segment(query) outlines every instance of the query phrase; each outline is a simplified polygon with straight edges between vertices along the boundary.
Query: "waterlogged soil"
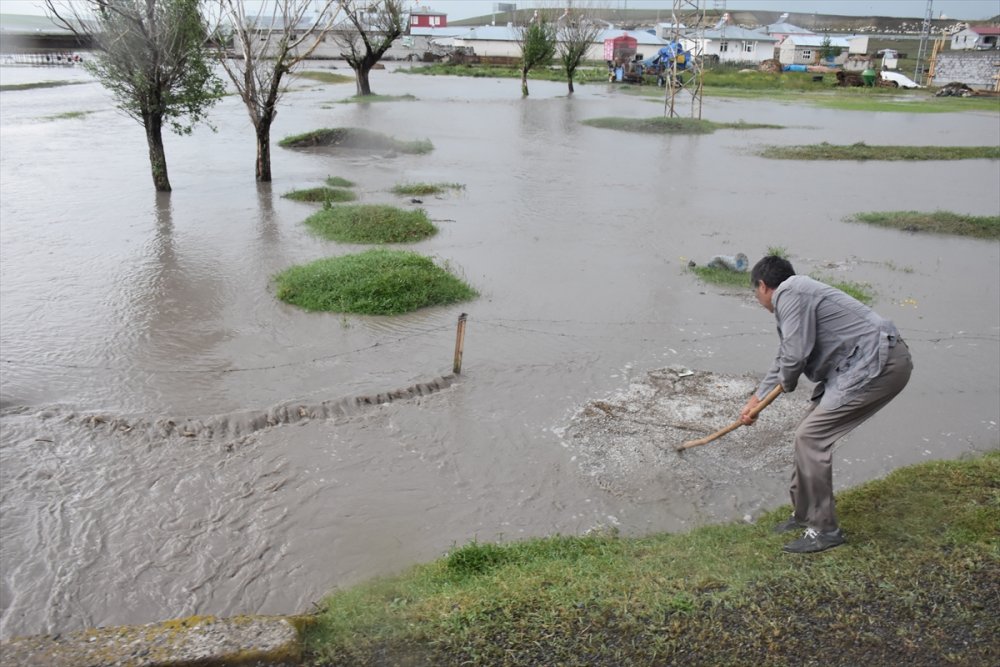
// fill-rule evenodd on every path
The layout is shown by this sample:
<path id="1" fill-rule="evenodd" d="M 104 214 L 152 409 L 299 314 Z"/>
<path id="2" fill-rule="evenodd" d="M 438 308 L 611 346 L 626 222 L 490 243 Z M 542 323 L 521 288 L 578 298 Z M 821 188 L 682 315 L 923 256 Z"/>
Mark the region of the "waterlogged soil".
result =
<path id="1" fill-rule="evenodd" d="M 784 130 L 720 130 L 706 136 L 638 135 L 585 126 L 586 118 L 662 116 L 664 103 L 626 94 L 612 84 L 579 86 L 571 98 L 562 83 L 532 82 L 528 99 L 514 80 L 411 76 L 391 67 L 371 73 L 375 92 L 417 99 L 348 106 L 353 84 L 297 84 L 283 99 L 273 139 L 330 127 L 363 127 L 403 141 L 431 141 L 435 150 L 423 155 L 273 149 L 273 184 L 254 182 L 254 136 L 236 96 L 225 97 L 193 137 L 165 137 L 173 193 L 158 196 L 151 187 L 143 132 L 81 71 L 0 67 L 3 85 L 72 78 L 81 85 L 2 92 L 0 106 L 0 637 L 190 616 L 302 612 L 330 590 L 440 556 L 456 544 L 613 529 L 630 536 L 756 516 L 787 501 L 791 429 L 806 407 L 807 387 L 777 399 L 751 428 L 741 428 L 715 443 L 678 453 L 673 446 L 729 424 L 775 353 L 774 319 L 744 290 L 703 285 L 686 265 L 744 251 L 754 261 L 774 245 L 785 248 L 799 272 L 872 285 L 877 310 L 894 320 L 913 352 L 916 370 L 908 388 L 886 409 L 840 443 L 835 454 L 835 484 L 851 486 L 905 464 L 997 448 L 1000 398 L 1000 243 L 845 223 L 860 211 L 915 210 L 995 216 L 1000 208 L 1000 160 L 905 163 L 769 161 L 755 154 L 764 144 L 999 145 L 996 113 L 919 114 L 834 111 L 764 100 L 706 98 L 702 117 L 715 122 L 779 124 Z M 275 299 L 271 277 L 289 266 L 368 249 L 319 239 L 302 223 L 318 206 L 281 197 L 292 190 L 320 186 L 331 176 L 348 178 L 360 202 L 424 208 L 441 232 L 404 248 L 431 256 L 480 291 L 476 301 L 389 318 L 308 313 Z M 390 191 L 414 181 L 465 185 L 417 203 Z M 468 313 L 461 375 L 452 376 L 457 318 Z"/>

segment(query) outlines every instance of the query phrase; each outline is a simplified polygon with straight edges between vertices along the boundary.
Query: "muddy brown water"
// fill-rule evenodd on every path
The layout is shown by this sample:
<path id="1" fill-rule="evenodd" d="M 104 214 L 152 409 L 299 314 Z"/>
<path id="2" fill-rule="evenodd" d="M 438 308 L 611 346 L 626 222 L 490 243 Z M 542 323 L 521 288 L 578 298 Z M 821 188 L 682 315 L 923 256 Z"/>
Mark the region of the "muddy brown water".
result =
<path id="1" fill-rule="evenodd" d="M 97 83 L 0 93 L 0 399 L 0 601 L 3 637 L 200 614 L 303 612 L 328 591 L 438 557 L 454 545 L 614 528 L 629 536 L 754 516 L 785 502 L 789 455 L 786 433 L 761 418 L 760 430 L 683 454 L 648 448 L 649 424 L 597 438 L 584 424 L 597 400 L 635 416 L 661 368 L 716 374 L 722 383 L 689 399 L 706 431 L 734 419 L 733 381 L 742 393 L 769 363 L 776 345 L 772 318 L 745 293 L 702 285 L 685 269 L 688 261 L 744 251 L 754 260 L 772 246 L 786 247 L 798 271 L 873 285 L 877 309 L 895 321 L 913 350 L 917 372 L 896 402 L 838 446 L 834 471 L 840 488 L 878 477 L 900 465 L 997 448 L 1000 395 L 1000 243 L 872 228 L 842 220 L 857 211 L 912 209 L 995 215 L 1000 211 L 1000 161 L 885 163 L 766 161 L 752 152 L 765 143 L 998 144 L 1000 129 L 996 113 L 903 114 L 837 111 L 767 100 L 705 99 L 705 119 L 777 123 L 787 128 L 660 138 L 581 126 L 586 117 L 661 115 L 663 106 L 607 85 L 584 85 L 569 99 L 562 84 L 535 82 L 523 100 L 516 80 L 413 77 L 390 68 L 371 74 L 376 93 L 417 96 L 416 101 L 342 105 L 354 86 L 298 82 L 282 103 L 272 139 L 323 127 L 364 127 L 404 139 L 431 139 L 435 151 L 415 156 L 274 149 L 274 184 L 258 187 L 253 180 L 254 138 L 238 99 L 225 98 L 211 114 L 218 133 L 199 127 L 192 137 L 166 137 L 173 194 L 154 194 L 140 126 L 118 113 Z M 422 201 L 441 233 L 411 248 L 449 265 L 482 293 L 474 302 L 389 318 L 306 313 L 275 300 L 268 278 L 288 265 L 362 249 L 316 239 L 301 223 L 315 207 L 281 198 L 288 190 L 318 185 L 329 175 L 351 179 L 361 201 L 417 206 L 388 192 L 398 182 L 457 182 L 465 189 Z M 457 315 L 469 313 L 462 376 L 436 393 L 293 419 L 253 431 L 265 418 L 413 385 L 450 372 Z M 85 72 L 3 67 L 3 83 L 87 78 Z M 772 420 L 793 419 L 807 397 L 802 389 L 771 407 Z M 197 425 L 191 437 L 153 428 L 167 423 Z"/>

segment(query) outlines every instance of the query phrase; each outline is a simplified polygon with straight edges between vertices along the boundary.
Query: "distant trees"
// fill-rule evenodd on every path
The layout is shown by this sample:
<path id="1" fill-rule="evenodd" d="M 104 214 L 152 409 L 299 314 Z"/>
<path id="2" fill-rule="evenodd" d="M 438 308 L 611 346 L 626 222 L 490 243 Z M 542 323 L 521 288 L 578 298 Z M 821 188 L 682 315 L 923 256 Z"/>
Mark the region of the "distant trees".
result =
<path id="1" fill-rule="evenodd" d="M 555 25 L 536 12 L 531 22 L 525 26 L 519 27 L 518 32 L 517 43 L 521 53 L 521 83 L 522 95 L 526 97 L 529 93 L 527 82 L 528 74 L 532 69 L 549 66 L 552 62 L 556 53 L 557 31 Z"/>
<path id="2" fill-rule="evenodd" d="M 339 10 L 331 8 L 335 0 L 264 0 L 255 16 L 247 17 L 245 0 L 218 0 L 222 21 L 217 32 L 219 60 L 246 107 L 255 132 L 257 148 L 254 178 L 260 182 L 271 182 L 270 131 L 282 93 L 281 79 L 313 53 L 330 29 Z M 227 47 L 229 43 L 239 58 L 228 58 Z"/>
<path id="3" fill-rule="evenodd" d="M 585 58 L 588 51 L 602 30 L 602 26 L 598 23 L 590 20 L 586 15 L 571 16 L 568 11 L 557 27 L 557 51 L 567 78 L 569 95 L 574 92 L 574 79 L 575 71 Z"/>
<path id="4" fill-rule="evenodd" d="M 337 26 L 332 37 L 341 49 L 340 54 L 355 72 L 358 96 L 372 95 L 369 79 L 369 72 L 402 33 L 406 26 L 403 0 L 338 0 L 346 20 Z"/>
<path id="5" fill-rule="evenodd" d="M 208 31 L 196 0 L 45 0 L 45 8 L 57 24 L 77 34 L 92 39 L 98 50 L 96 57 L 84 64 L 111 93 L 119 108 L 142 125 L 145 131 L 154 186 L 159 191 L 171 191 L 162 135 L 164 123 L 179 134 L 189 134 L 195 124 L 205 119 L 208 110 L 224 93 L 223 81 L 214 74 L 205 44 Z"/>

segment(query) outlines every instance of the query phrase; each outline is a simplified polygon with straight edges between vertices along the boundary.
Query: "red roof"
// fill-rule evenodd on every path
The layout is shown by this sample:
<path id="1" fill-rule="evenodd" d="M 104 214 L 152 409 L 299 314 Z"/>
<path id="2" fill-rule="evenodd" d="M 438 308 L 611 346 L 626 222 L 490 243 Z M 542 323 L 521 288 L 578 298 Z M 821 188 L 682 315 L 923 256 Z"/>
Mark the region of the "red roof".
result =
<path id="1" fill-rule="evenodd" d="M 980 35 L 1000 35 L 1000 26 L 971 26 L 970 29 Z"/>

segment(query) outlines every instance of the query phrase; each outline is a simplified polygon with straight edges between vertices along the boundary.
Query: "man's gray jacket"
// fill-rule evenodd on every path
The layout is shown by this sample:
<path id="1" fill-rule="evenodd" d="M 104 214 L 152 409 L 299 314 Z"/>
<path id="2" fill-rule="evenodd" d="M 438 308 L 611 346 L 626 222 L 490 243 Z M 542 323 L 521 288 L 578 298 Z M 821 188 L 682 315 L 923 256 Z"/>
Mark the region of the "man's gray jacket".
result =
<path id="1" fill-rule="evenodd" d="M 885 366 L 889 350 L 899 339 L 899 334 L 894 324 L 847 294 L 806 276 L 794 275 L 782 282 L 771 296 L 780 343 L 774 364 L 759 385 L 756 394 L 761 399 L 780 382 L 785 392 L 794 391 L 801 373 L 817 384 L 811 400 L 820 400 L 820 408 L 827 410 L 836 409 L 856 396 L 870 380 L 878 376 Z"/>

